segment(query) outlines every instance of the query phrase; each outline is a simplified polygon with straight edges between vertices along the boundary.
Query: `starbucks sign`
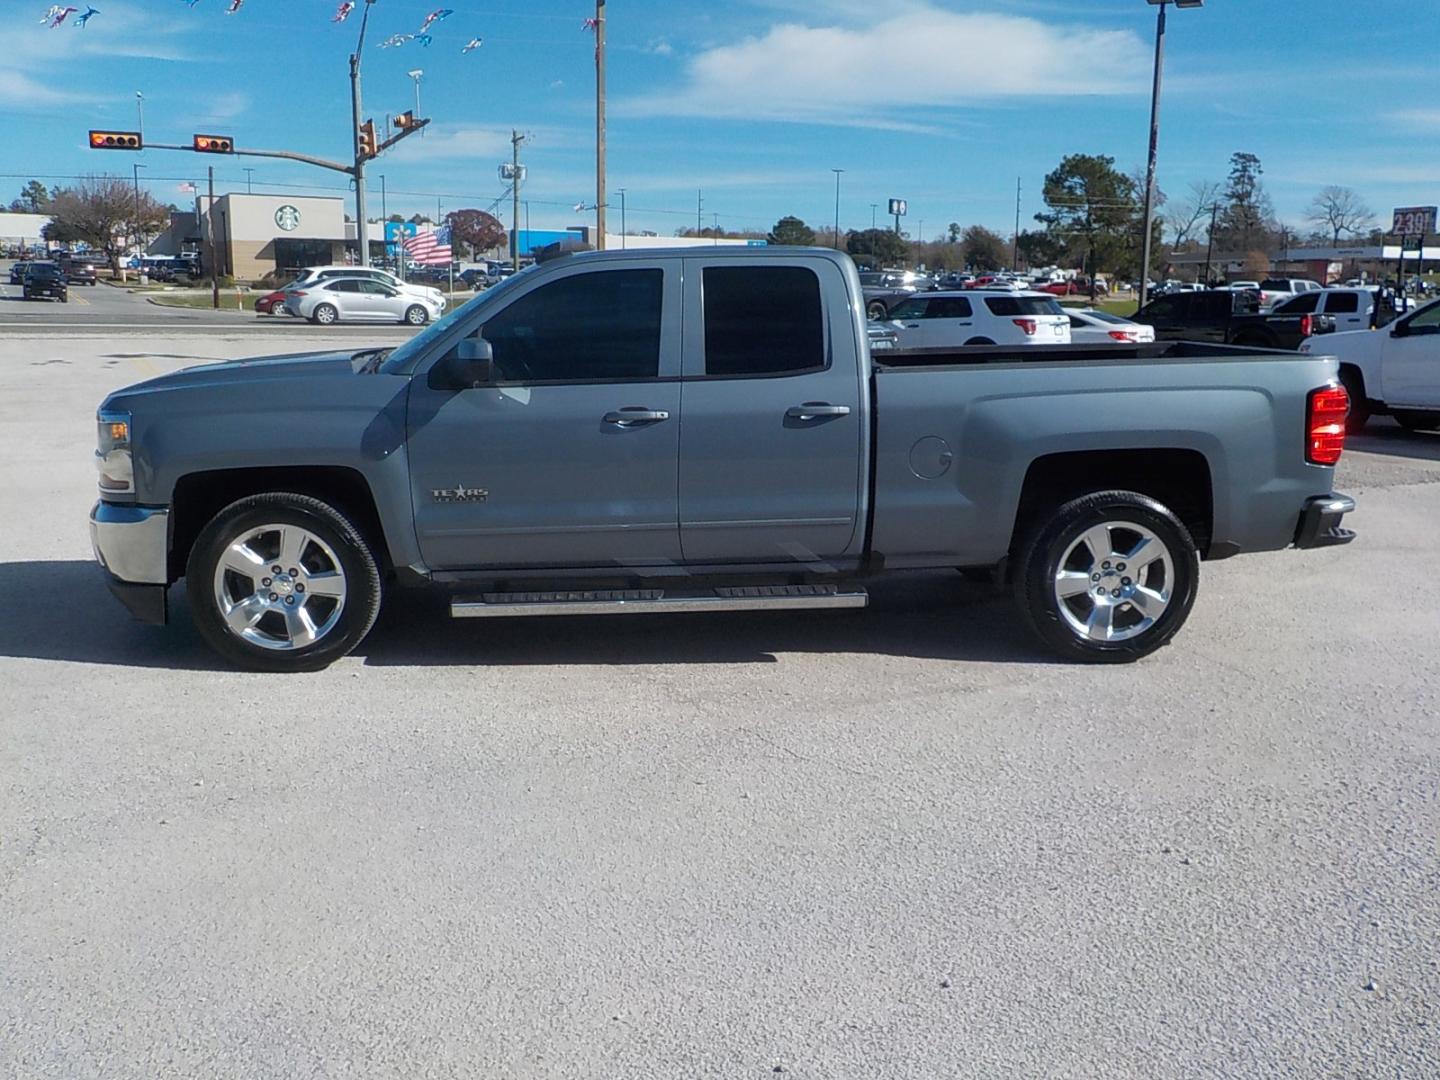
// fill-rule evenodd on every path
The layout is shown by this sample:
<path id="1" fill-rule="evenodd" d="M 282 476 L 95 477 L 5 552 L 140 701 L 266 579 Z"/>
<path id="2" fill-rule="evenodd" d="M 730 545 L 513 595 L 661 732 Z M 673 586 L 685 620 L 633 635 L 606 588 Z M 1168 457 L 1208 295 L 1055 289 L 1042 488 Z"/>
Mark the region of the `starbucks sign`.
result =
<path id="1" fill-rule="evenodd" d="M 297 208 L 292 205 L 287 204 L 279 207 L 274 214 L 275 224 L 283 231 L 293 231 L 299 226 L 301 217 Z"/>

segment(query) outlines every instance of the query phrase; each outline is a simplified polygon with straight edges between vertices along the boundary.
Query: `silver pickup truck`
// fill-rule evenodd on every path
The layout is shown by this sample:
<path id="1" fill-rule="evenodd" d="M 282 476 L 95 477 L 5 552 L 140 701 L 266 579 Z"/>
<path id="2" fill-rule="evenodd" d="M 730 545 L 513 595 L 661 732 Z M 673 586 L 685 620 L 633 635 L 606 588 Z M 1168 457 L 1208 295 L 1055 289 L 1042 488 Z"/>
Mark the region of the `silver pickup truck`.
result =
<path id="1" fill-rule="evenodd" d="M 1185 622 L 1196 595 L 1200 562 L 1245 552 L 1345 543 L 1354 537 L 1340 522 L 1354 502 L 1332 492 L 1333 467 L 1343 448 L 1346 399 L 1331 359 L 1209 345 L 1077 346 L 870 352 L 860 280 L 847 257 L 824 249 L 615 251 L 564 256 L 511 277 L 395 349 L 288 356 L 191 368 L 112 393 L 99 409 L 100 500 L 90 516 L 93 545 L 112 589 L 141 620 L 165 622 L 168 586 L 183 577 L 196 626 L 221 655 L 246 668 L 276 671 L 318 669 L 353 650 L 374 624 L 386 583 L 445 589 L 457 618 L 863 607 L 867 580 L 897 571 L 944 568 L 987 573 L 1013 588 L 1021 617 L 1049 647 L 1074 660 L 1131 661 L 1167 643 Z"/>

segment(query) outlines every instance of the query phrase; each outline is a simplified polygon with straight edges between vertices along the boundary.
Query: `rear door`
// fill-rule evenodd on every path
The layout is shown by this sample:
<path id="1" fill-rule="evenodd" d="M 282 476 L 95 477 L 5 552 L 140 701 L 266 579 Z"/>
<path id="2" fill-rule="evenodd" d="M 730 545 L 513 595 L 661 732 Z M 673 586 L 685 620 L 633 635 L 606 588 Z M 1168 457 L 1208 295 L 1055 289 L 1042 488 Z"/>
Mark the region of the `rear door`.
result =
<path id="1" fill-rule="evenodd" d="M 680 437 L 679 517 L 682 552 L 687 563 L 797 563 L 857 555 L 864 542 L 860 516 L 864 456 L 864 387 L 854 355 L 854 316 L 847 306 L 832 311 L 824 297 L 849 295 L 841 267 L 825 259 L 787 264 L 769 259 L 747 262 L 699 257 L 685 260 L 684 380 Z"/>
<path id="2" fill-rule="evenodd" d="M 939 297 L 930 299 L 927 310 L 925 337 L 927 347 L 951 347 L 962 345 L 974 335 L 975 320 L 971 300 L 963 297 Z"/>
<path id="3" fill-rule="evenodd" d="M 1370 313 L 1359 292 L 1343 291 L 1326 291 L 1321 293 L 1312 293 L 1307 295 L 1320 298 L 1322 305 L 1318 310 L 1335 317 L 1337 332 L 1368 329 L 1370 325 Z"/>

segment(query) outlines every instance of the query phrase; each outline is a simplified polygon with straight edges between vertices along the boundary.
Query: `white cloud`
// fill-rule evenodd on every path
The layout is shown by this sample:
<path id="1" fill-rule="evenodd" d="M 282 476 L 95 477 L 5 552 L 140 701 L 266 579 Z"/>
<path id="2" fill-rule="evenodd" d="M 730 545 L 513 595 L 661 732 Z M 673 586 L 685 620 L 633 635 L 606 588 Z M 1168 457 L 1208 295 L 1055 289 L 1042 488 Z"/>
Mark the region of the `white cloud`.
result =
<path id="1" fill-rule="evenodd" d="M 1387 119 L 1396 126 L 1404 130 L 1426 133 L 1440 133 L 1440 109 L 1415 108 L 1395 111 L 1388 114 Z"/>
<path id="2" fill-rule="evenodd" d="M 918 4 L 866 25 L 809 26 L 794 21 L 773 26 L 765 35 L 704 50 L 687 63 L 687 83 L 675 91 L 617 103 L 617 111 L 644 116 L 677 115 L 762 119 L 882 127 L 890 126 L 901 111 L 1028 98 L 1128 94 L 1144 86 L 1149 49 L 1134 33 L 1065 26 L 1004 14 L 958 14 Z M 911 127 L 927 127 L 926 117 L 911 114 L 902 122 Z"/>
<path id="3" fill-rule="evenodd" d="M 670 42 L 662 38 L 652 40 L 644 47 L 644 51 L 651 54 L 668 57 L 673 54 L 674 50 Z"/>
<path id="4" fill-rule="evenodd" d="M 97 96 L 80 94 L 55 89 L 31 78 L 18 71 L 0 70 L 0 107 L 12 110 L 40 109 L 58 105 L 79 104 L 94 104 L 100 100 Z"/>

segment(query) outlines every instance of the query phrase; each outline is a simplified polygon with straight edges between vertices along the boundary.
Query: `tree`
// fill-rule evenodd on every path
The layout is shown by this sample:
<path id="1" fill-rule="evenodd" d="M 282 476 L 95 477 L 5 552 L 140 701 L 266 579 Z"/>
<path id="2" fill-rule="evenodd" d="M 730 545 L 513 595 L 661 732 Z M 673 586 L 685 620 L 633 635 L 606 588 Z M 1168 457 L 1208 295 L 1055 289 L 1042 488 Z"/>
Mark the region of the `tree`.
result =
<path id="1" fill-rule="evenodd" d="M 92 176 L 53 197 L 48 208 L 53 220 L 44 231 L 45 239 L 63 242 L 82 241 L 103 252 L 109 260 L 113 271 L 119 271 L 119 257 L 134 237 L 162 231 L 169 223 L 169 211 L 146 192 L 136 192 L 129 181 L 113 176 Z"/>
<path id="2" fill-rule="evenodd" d="M 1023 231 L 1019 234 L 1017 246 L 1021 261 L 1029 268 L 1045 267 L 1058 264 L 1066 255 L 1069 245 L 1059 240 L 1048 232 L 1038 231 Z"/>
<path id="3" fill-rule="evenodd" d="M 952 222 L 947 225 L 946 238 L 948 242 L 954 244 L 959 242 L 963 233 L 962 227 L 957 222 Z"/>
<path id="4" fill-rule="evenodd" d="M 847 252 L 858 260 L 863 259 L 877 268 L 899 266 L 905 262 L 909 253 L 909 247 L 903 237 L 891 230 L 875 228 L 859 231 L 847 231 L 845 242 Z"/>
<path id="5" fill-rule="evenodd" d="M 11 203 L 9 209 L 13 212 L 32 213 L 36 214 L 46 212 L 52 199 L 52 195 L 44 184 L 37 180 L 31 179 L 21 191 L 20 196 Z"/>
<path id="6" fill-rule="evenodd" d="M 452 244 L 458 241 L 468 247 L 472 258 L 483 252 L 500 247 L 507 239 L 506 231 L 498 219 L 486 211 L 475 209 L 460 209 L 448 213 L 445 220 L 452 232 Z"/>
<path id="7" fill-rule="evenodd" d="M 1307 220 L 1328 231 L 1333 244 L 1338 245 L 1342 235 L 1348 233 L 1353 235 L 1372 228 L 1375 222 L 1373 211 L 1352 188 L 1331 185 L 1325 187 L 1316 195 L 1307 212 Z"/>
<path id="8" fill-rule="evenodd" d="M 1197 241 L 1202 234 L 1201 225 L 1208 231 L 1209 220 L 1223 194 L 1224 186 L 1217 181 L 1196 181 L 1191 184 L 1187 195 L 1170 206 L 1164 217 L 1172 233 L 1172 247 L 1180 248 L 1193 239 Z"/>
<path id="9" fill-rule="evenodd" d="M 1217 225 L 1217 237 L 1228 250 L 1250 252 L 1267 246 L 1274 231 L 1273 208 L 1262 184 L 1263 166 L 1255 154 L 1237 151 L 1231 158 L 1231 168 L 1224 194 L 1225 204 Z"/>
<path id="10" fill-rule="evenodd" d="M 960 243 L 966 264 L 975 269 L 998 269 L 1008 264 L 1011 251 L 1004 238 L 992 230 L 980 225 L 972 225 L 964 230 Z"/>
<path id="11" fill-rule="evenodd" d="M 1114 167 L 1114 158 L 1102 155 L 1073 154 L 1064 158 L 1056 169 L 1046 176 L 1043 188 L 1043 198 L 1049 210 L 1035 215 L 1036 220 L 1046 226 L 1052 238 L 1065 243 L 1071 251 L 1083 253 L 1084 267 L 1092 282 L 1091 290 L 1093 299 L 1095 274 L 1114 266 L 1134 241 L 1140 213 L 1134 181 Z"/>
<path id="12" fill-rule="evenodd" d="M 816 242 L 816 233 L 801 219 L 794 216 L 786 216 L 779 219 L 767 237 L 769 243 L 775 245 L 804 246 L 814 246 Z"/>

